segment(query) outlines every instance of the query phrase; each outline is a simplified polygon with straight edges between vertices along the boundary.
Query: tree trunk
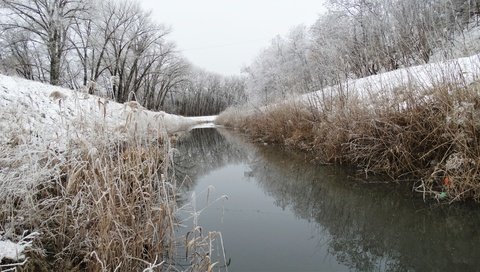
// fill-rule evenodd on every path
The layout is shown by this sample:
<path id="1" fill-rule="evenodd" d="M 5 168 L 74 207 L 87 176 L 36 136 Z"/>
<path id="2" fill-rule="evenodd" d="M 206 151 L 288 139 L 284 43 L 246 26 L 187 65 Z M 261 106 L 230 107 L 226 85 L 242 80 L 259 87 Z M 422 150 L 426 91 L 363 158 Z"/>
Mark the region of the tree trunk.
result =
<path id="1" fill-rule="evenodd" d="M 49 42 L 50 67 L 50 84 L 55 85 L 59 85 L 60 83 L 60 71 L 61 57 L 62 53 L 60 47 L 60 40 L 59 42 L 60 36 L 57 30 L 53 30 L 53 32 L 51 35 Z"/>

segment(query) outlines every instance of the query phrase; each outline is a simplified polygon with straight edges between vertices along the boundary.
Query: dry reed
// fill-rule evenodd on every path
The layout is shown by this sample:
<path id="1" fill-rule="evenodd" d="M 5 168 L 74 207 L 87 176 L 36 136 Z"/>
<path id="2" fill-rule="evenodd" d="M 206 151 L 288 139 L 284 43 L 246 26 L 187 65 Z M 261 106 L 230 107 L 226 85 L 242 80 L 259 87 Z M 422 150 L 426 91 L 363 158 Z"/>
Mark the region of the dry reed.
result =
<path id="1" fill-rule="evenodd" d="M 337 94 L 319 99 L 317 103 L 299 102 L 289 102 L 266 107 L 261 110 L 247 111 L 230 109 L 221 114 L 216 122 L 223 125 L 240 129 L 250 135 L 257 142 L 271 142 L 315 153 L 318 160 L 324 163 L 339 163 L 355 166 L 365 175 L 373 174 L 387 176 L 390 180 L 411 182 L 415 191 L 422 193 L 424 198 L 432 198 L 449 202 L 469 200 L 480 202 L 480 140 L 478 134 L 480 127 L 480 90 L 478 81 L 472 84 L 460 83 L 439 83 L 432 87 L 412 90 L 408 85 L 396 89 L 388 99 L 378 98 L 366 103 L 357 96 L 350 94 L 348 96 Z"/>
<path id="2" fill-rule="evenodd" d="M 33 241 L 33 246 L 26 253 L 27 261 L 16 266 L 21 271 L 179 271 L 176 256 L 181 244 L 195 240 L 194 246 L 190 246 L 189 266 L 181 268 L 187 271 L 206 271 L 212 264 L 209 258 L 209 245 L 215 237 L 211 235 L 197 235 L 193 237 L 177 237 L 178 219 L 177 185 L 174 178 L 172 167 L 173 150 L 164 129 L 148 129 L 148 133 L 140 131 L 135 116 L 129 116 L 121 133 L 112 126 L 108 126 L 102 118 L 83 118 L 91 113 L 83 111 L 75 122 L 67 124 L 64 120 L 58 126 L 67 129 L 60 137 L 65 146 L 46 141 L 31 131 L 21 130 L 28 118 L 26 114 L 13 107 L 3 109 L 2 116 L 10 124 L 15 117 L 18 122 L 9 125 L 3 135 L 8 142 L 0 147 L 1 193 L 0 230 L 6 238 L 22 237 L 31 233 L 40 233 Z M 104 115 L 105 109 L 99 109 L 100 115 Z"/>

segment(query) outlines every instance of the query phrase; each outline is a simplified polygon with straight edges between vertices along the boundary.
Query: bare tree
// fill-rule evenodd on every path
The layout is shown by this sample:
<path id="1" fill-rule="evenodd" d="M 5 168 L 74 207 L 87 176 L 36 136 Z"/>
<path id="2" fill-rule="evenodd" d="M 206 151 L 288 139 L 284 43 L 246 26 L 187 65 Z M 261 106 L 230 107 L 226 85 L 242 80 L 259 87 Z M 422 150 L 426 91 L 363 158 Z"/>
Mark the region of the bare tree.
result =
<path id="1" fill-rule="evenodd" d="M 295 28 L 285 37 L 278 36 L 273 39 L 271 45 L 260 53 L 249 66 L 244 69 L 247 75 L 246 88 L 250 98 L 262 102 L 270 102 L 276 99 L 284 99 L 290 94 L 321 89 L 326 85 L 338 84 L 350 78 L 363 77 L 408 66 L 430 62 L 432 57 L 452 48 L 454 41 L 471 22 L 477 20 L 480 0 L 330 0 L 329 11 L 321 16 L 307 33 L 299 27 Z"/>
<path id="2" fill-rule="evenodd" d="M 179 87 L 182 83 L 186 82 L 188 73 L 190 66 L 187 62 L 178 56 L 174 55 L 163 57 L 163 61 L 158 63 L 154 73 L 149 76 L 148 85 L 145 89 L 146 91 L 145 100 L 144 105 L 149 108 L 157 110 L 163 109 L 168 94 Z"/>
<path id="3" fill-rule="evenodd" d="M 95 50 L 96 55 L 92 66 L 92 78 L 95 82 L 101 74 L 106 71 L 116 79 L 116 83 L 113 87 L 113 93 L 116 100 L 120 102 L 128 101 L 131 94 L 140 95 L 144 90 L 146 77 L 165 59 L 167 55 L 173 54 L 173 45 L 167 42 L 164 38 L 169 34 L 169 30 L 153 22 L 149 13 L 144 12 L 137 3 L 128 1 L 107 1 L 104 6 L 98 25 L 99 30 L 98 33 L 103 34 L 98 42 L 98 46 Z"/>
<path id="4" fill-rule="evenodd" d="M 91 16 L 86 20 L 75 20 L 72 28 L 71 45 L 75 50 L 75 54 L 78 59 L 78 72 L 82 76 L 74 80 L 88 86 L 88 91 L 92 93 L 102 85 L 99 81 L 103 82 L 107 89 L 111 87 L 112 97 L 121 103 L 134 98 L 149 109 L 160 109 L 167 94 L 183 77 L 186 72 L 186 67 L 181 59 L 175 51 L 175 45 L 165 39 L 170 30 L 153 22 L 149 13 L 143 11 L 137 2 L 123 0 L 117 1 L 109 0 L 101 2 L 96 10 L 91 12 Z"/>
<path id="5" fill-rule="evenodd" d="M 86 10 L 86 1 L 76 0 L 1 0 L 2 6 L 5 10 L 6 15 L 2 23 L 5 30 L 10 31 L 25 31 L 31 34 L 32 41 L 46 47 L 49 64 L 48 70 L 50 83 L 56 85 L 60 85 L 61 65 L 65 52 L 68 33 L 74 19 Z"/>
<path id="6" fill-rule="evenodd" d="M 193 67 L 189 67 L 189 72 L 186 78 L 179 83 L 169 94 L 170 99 L 165 101 L 165 110 L 173 113 L 185 115 L 212 115 L 217 114 L 226 109 L 227 107 L 246 102 L 245 87 L 245 80 L 241 77 L 226 77 L 200 69 Z"/>

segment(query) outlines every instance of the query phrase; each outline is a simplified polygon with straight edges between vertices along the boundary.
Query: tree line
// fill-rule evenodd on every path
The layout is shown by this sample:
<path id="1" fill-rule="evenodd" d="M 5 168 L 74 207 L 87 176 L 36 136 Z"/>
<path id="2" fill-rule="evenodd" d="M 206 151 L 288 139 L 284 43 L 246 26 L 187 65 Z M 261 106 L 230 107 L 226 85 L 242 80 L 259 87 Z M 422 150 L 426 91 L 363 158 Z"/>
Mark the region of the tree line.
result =
<path id="1" fill-rule="evenodd" d="M 271 42 L 270 46 L 261 52 L 245 70 L 247 77 L 246 83 L 248 96 L 256 101 L 265 102 L 277 99 L 284 99 L 290 95 L 318 90 L 325 86 L 339 84 L 347 79 L 363 77 L 414 65 L 426 63 L 443 58 L 460 57 L 454 54 L 453 46 L 458 38 L 469 28 L 477 27 L 480 10 L 480 0 L 328 0 L 328 12 L 319 16 L 318 20 L 311 26 L 296 26 L 285 37 L 277 36 Z"/>
<path id="2" fill-rule="evenodd" d="M 244 80 L 240 77 L 227 78 L 198 69 L 188 62 L 176 48 L 175 43 L 169 40 L 170 29 L 154 21 L 150 13 L 143 10 L 138 2 L 131 0 L 107 0 L 103 1 L 85 0 L 0 0 L 0 32 L 0 70 L 6 74 L 15 74 L 29 79 L 86 91 L 92 94 L 103 94 L 121 103 L 132 100 L 136 100 L 148 109 L 159 110 L 167 108 L 175 113 L 181 112 L 190 115 L 197 115 L 201 112 L 218 113 L 233 102 L 230 96 L 242 97 Z M 204 100 L 213 99 L 215 103 L 205 103 L 205 108 L 180 107 L 180 104 L 193 104 L 188 99 L 199 99 Z M 210 78 L 215 78 L 216 83 L 210 83 Z"/>

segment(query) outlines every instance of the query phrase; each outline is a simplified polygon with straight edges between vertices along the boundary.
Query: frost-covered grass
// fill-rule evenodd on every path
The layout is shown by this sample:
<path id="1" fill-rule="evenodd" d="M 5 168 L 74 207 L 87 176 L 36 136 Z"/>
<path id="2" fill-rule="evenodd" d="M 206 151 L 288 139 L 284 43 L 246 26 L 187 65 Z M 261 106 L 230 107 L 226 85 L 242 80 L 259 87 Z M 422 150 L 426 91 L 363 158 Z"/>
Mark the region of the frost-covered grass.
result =
<path id="1" fill-rule="evenodd" d="M 478 78 L 480 74 L 479 55 L 471 57 L 434 65 L 414 67 L 358 80 L 316 92 L 291 101 L 252 110 L 231 109 L 220 115 L 216 122 L 228 126 L 240 128 L 252 136 L 255 141 L 272 142 L 313 152 L 319 161 L 326 163 L 341 163 L 356 166 L 363 175 L 380 174 L 391 180 L 412 182 L 415 191 L 422 193 L 426 197 L 449 201 L 456 201 L 472 199 L 480 203 L 480 140 L 478 132 L 480 127 L 480 85 Z"/>
<path id="2" fill-rule="evenodd" d="M 215 117 L 189 118 L 147 111 L 135 102 L 120 104 L 97 97 L 35 82 L 0 75 L 0 204 L 2 208 L 0 212 L 0 264 L 4 269 L 22 265 L 22 271 L 127 271 L 158 268 L 175 269 L 175 259 L 178 243 L 188 243 L 190 240 L 176 236 L 178 206 L 176 182 L 171 174 L 171 161 L 173 149 L 169 141 L 169 134 L 200 123 L 212 121 Z M 192 266 L 183 268 L 192 271 L 205 271 L 210 265 L 207 249 L 186 260 Z M 208 245 L 209 239 L 198 240 L 190 247 L 191 252 Z"/>

